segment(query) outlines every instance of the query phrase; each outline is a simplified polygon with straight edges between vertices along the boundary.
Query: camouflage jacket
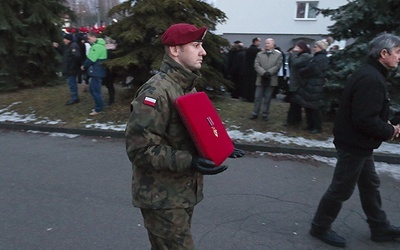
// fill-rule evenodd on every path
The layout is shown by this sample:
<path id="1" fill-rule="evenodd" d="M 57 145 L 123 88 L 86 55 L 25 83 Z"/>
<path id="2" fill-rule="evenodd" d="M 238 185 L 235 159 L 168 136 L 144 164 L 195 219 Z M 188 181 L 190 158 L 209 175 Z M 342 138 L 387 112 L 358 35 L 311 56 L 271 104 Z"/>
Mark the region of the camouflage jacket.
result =
<path id="1" fill-rule="evenodd" d="M 126 129 L 126 148 L 128 156 L 132 164 L 133 173 L 132 186 L 133 205 L 137 207 L 155 209 L 187 208 L 194 206 L 203 199 L 203 176 L 191 168 L 192 155 L 198 154 L 174 106 L 175 99 L 182 95 L 196 91 L 194 87 L 201 76 L 200 72 L 193 72 L 184 68 L 169 57 L 165 55 L 159 72 L 139 88 L 131 104 L 131 112 Z"/>

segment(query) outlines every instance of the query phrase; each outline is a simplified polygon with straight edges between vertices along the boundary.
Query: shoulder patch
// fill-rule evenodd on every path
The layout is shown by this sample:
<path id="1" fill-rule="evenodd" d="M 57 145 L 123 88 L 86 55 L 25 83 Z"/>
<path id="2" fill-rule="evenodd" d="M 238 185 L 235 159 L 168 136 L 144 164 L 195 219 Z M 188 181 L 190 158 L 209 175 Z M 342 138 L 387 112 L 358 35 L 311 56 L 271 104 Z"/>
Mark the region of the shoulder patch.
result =
<path id="1" fill-rule="evenodd" d="M 144 99 L 143 104 L 153 107 L 156 105 L 157 100 L 151 97 L 147 97 L 147 95 Z"/>

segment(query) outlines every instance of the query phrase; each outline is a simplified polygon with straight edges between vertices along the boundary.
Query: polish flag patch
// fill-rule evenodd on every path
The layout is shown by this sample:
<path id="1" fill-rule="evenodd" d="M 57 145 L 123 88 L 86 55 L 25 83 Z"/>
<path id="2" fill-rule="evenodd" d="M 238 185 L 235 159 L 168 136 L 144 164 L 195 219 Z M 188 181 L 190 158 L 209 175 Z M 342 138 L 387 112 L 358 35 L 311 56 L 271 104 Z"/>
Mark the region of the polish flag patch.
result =
<path id="1" fill-rule="evenodd" d="M 151 97 L 145 97 L 143 103 L 143 104 L 153 107 L 156 105 L 157 100 Z"/>

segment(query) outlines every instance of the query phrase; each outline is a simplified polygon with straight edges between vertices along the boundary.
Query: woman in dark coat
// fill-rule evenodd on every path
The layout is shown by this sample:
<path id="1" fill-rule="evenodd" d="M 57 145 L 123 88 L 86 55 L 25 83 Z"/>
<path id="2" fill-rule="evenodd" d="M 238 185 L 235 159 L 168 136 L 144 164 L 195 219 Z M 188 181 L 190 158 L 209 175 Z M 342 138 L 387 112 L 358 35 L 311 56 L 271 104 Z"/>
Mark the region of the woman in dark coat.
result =
<path id="1" fill-rule="evenodd" d="M 297 95 L 300 86 L 304 85 L 304 79 L 300 75 L 300 70 L 309 64 L 311 56 L 312 58 L 310 49 L 304 41 L 300 41 L 295 44 L 289 55 L 289 60 L 290 80 L 288 98 L 290 104 L 285 125 L 288 126 L 292 126 L 301 123 L 302 119 L 302 106 L 300 101 L 297 101 L 300 99 Z"/>
<path id="2" fill-rule="evenodd" d="M 299 88 L 298 93 L 300 100 L 300 104 L 304 107 L 306 114 L 307 125 L 306 129 L 313 133 L 320 133 L 322 129 L 322 121 L 321 117 L 320 108 L 322 106 L 323 94 L 323 89 L 325 84 L 326 78 L 326 73 L 328 69 L 328 62 L 327 51 L 328 43 L 323 40 L 315 42 L 313 49 L 314 55 L 308 65 L 300 70 L 299 75 L 305 80 L 303 85 Z"/>

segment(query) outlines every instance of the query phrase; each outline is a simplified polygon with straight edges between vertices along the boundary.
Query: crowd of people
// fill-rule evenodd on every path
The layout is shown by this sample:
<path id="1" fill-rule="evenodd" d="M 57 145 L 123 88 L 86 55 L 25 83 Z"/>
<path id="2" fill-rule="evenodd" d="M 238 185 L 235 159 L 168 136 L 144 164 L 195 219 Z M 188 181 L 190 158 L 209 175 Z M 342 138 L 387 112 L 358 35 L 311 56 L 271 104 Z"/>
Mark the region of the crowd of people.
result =
<path id="1" fill-rule="evenodd" d="M 306 116 L 306 122 L 307 126 L 304 129 L 309 131 L 314 134 L 322 132 L 322 124 L 320 108 L 323 104 L 323 89 L 326 79 L 326 73 L 328 69 L 328 62 L 327 51 L 328 43 L 322 39 L 314 43 L 312 57 L 310 49 L 306 43 L 302 41 L 299 41 L 292 50 L 289 57 L 289 64 L 291 75 L 289 87 L 291 93 L 289 99 L 290 105 L 287 118 L 286 125 L 296 125 L 300 123 L 302 119 L 302 108 L 304 108 Z"/>
<path id="2" fill-rule="evenodd" d="M 125 133 L 126 137 L 126 152 L 132 164 L 132 204 L 140 209 L 151 245 L 151 249 L 195 249 L 191 231 L 191 224 L 194 208 L 203 198 L 203 175 L 221 174 L 229 167 L 217 166 L 213 162 L 200 156 L 174 105 L 174 101 L 182 95 L 196 92 L 196 84 L 201 76 L 200 70 L 203 60 L 207 53 L 203 47 L 203 39 L 207 31 L 206 27 L 198 28 L 192 24 L 181 23 L 170 26 L 161 37 L 165 50 L 165 54 L 159 71 L 138 89 L 131 103 L 131 112 Z M 400 131 L 399 125 L 393 125 L 388 121 L 390 100 L 386 82 L 390 69 L 396 68 L 400 61 L 400 37 L 389 34 L 377 36 L 369 44 L 368 62 L 359 69 L 348 79 L 334 123 L 334 142 L 338 157 L 332 181 L 320 201 L 316 212 L 310 224 L 310 235 L 328 244 L 339 247 L 345 247 L 347 243 L 345 239 L 332 230 L 332 225 L 339 213 L 344 202 L 350 198 L 357 184 L 363 210 L 367 218 L 371 240 L 377 242 L 393 241 L 400 238 L 400 227 L 392 226 L 383 210 L 379 189 L 380 181 L 375 169 L 373 150 L 379 147 L 383 141 L 399 137 Z M 307 129 L 314 130 L 320 129 L 320 119 L 317 113 L 327 64 L 326 48 L 329 44 L 322 39 L 314 44 L 313 55 L 306 43 L 300 41 L 294 46 L 289 55 L 289 62 L 294 84 L 290 90 L 291 94 L 288 121 L 294 123 L 299 122 L 298 111 L 305 107 L 307 116 Z M 268 105 L 274 89 L 278 84 L 278 75 L 282 65 L 283 55 L 276 47 L 273 38 L 268 38 L 265 42 L 265 49 L 255 53 L 254 62 L 255 83 L 254 110 L 250 119 L 256 119 L 260 112 L 264 120 L 268 120 Z M 246 78 L 246 68 L 241 69 L 237 68 L 237 74 L 231 77 L 240 89 L 240 78 Z M 230 157 L 242 157 L 244 153 L 236 148 Z M 233 99 L 239 97 L 241 92 L 232 92 Z M 252 42 L 256 48 L 260 40 L 256 39 Z M 240 54 L 237 58 L 246 59 L 246 54 Z M 239 50 L 243 45 L 238 42 L 235 49 Z M 263 99 L 264 108 L 261 113 L 261 99 Z"/>
<path id="3" fill-rule="evenodd" d="M 88 115 L 95 116 L 101 113 L 105 107 L 101 90 L 103 85 L 107 86 L 109 97 L 108 106 L 115 102 L 114 74 L 105 67 L 104 62 L 111 56 L 116 44 L 112 40 L 107 43 L 105 39 L 101 38 L 99 30 L 92 30 L 87 33 L 81 32 L 76 32 L 76 30 L 70 29 L 63 34 L 63 43 L 52 42 L 54 47 L 62 56 L 61 65 L 61 73 L 66 79 L 70 93 L 70 98 L 67 100 L 66 105 L 72 105 L 80 102 L 77 84 L 83 83 L 89 85 L 89 89 L 94 101 L 94 107 Z"/>
<path id="4" fill-rule="evenodd" d="M 256 119 L 261 115 L 263 121 L 268 121 L 270 103 L 272 98 L 276 97 L 277 93 L 281 93 L 285 95 L 285 100 L 290 103 L 286 121 L 284 122 L 285 126 L 296 126 L 302 123 L 302 110 L 304 109 L 306 117 L 306 126 L 304 129 L 314 134 L 322 132 L 322 124 L 320 110 L 322 105 L 323 93 L 323 87 L 325 83 L 326 75 L 328 68 L 328 54 L 327 50 L 330 44 L 331 40 L 327 39 L 316 41 L 311 52 L 310 44 L 303 41 L 299 41 L 285 53 L 276 45 L 273 38 L 266 38 L 264 48 L 260 48 L 261 43 L 261 39 L 257 37 L 252 40 L 252 43 L 247 49 L 241 41 L 235 41 L 225 55 L 227 59 L 225 76 L 233 82 L 233 87 L 230 91 L 232 98 L 236 98 L 251 102 L 254 102 L 254 108 L 249 119 Z M 332 49 L 339 49 L 336 47 L 332 46 Z"/>

